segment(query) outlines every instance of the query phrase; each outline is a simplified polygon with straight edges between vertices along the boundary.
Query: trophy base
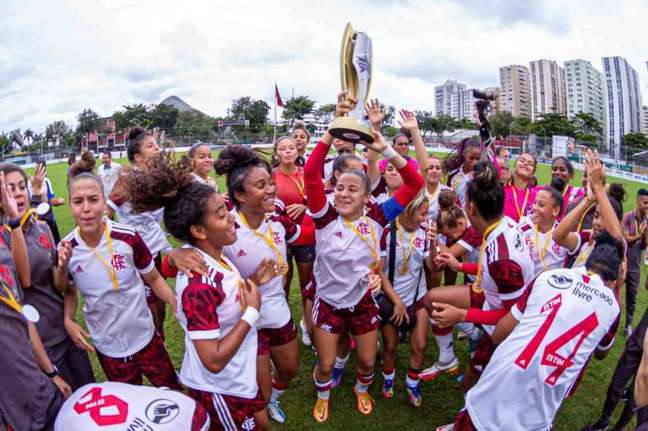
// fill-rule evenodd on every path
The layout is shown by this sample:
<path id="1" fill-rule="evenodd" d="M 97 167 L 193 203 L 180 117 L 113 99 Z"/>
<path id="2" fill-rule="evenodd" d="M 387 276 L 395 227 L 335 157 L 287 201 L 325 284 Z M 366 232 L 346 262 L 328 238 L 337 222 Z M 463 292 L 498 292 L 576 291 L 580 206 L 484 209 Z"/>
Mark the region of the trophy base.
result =
<path id="1" fill-rule="evenodd" d="M 329 127 L 328 132 L 335 138 L 356 144 L 361 142 L 372 143 L 375 139 L 371 128 L 353 117 L 346 117 L 338 117 L 333 120 Z"/>

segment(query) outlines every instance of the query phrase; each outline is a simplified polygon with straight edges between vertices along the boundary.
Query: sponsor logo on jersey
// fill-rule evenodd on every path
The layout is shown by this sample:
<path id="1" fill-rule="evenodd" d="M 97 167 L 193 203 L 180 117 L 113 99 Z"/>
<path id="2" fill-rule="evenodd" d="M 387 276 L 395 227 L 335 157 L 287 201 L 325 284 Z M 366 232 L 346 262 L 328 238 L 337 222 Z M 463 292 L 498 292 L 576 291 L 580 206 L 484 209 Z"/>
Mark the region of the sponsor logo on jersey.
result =
<path id="1" fill-rule="evenodd" d="M 126 261 L 124 256 L 120 254 L 115 254 L 113 255 L 112 264 L 113 268 L 117 271 L 126 269 Z"/>
<path id="2" fill-rule="evenodd" d="M 247 254 L 245 250 L 242 249 L 241 248 L 237 254 L 237 257 L 242 257 L 247 256 Z"/>
<path id="3" fill-rule="evenodd" d="M 574 281 L 570 276 L 563 274 L 552 274 L 547 281 L 549 285 L 555 288 L 560 289 L 568 289 L 573 285 Z"/>
<path id="4" fill-rule="evenodd" d="M 80 273 L 84 272 L 81 266 L 79 265 L 77 265 L 76 269 L 75 267 L 75 271 L 76 273 Z"/>
<path id="5" fill-rule="evenodd" d="M 39 236 L 39 242 L 41 246 L 45 249 L 49 249 L 53 247 L 49 237 L 45 233 L 41 233 Z"/>
<path id="6" fill-rule="evenodd" d="M 114 395 L 102 395 L 102 388 L 98 387 L 94 387 L 84 394 L 77 403 L 73 407 L 74 411 L 79 415 L 88 414 L 95 424 L 101 427 L 121 424 L 127 421 L 129 408 L 128 403 Z"/>
<path id="7" fill-rule="evenodd" d="M 524 251 L 524 244 L 521 237 L 519 233 L 516 233 L 515 236 L 515 244 L 514 246 L 517 251 L 522 252 Z"/>
<path id="8" fill-rule="evenodd" d="M 343 238 L 343 233 L 341 231 L 337 231 L 333 234 L 337 237 L 341 239 Z"/>
<path id="9" fill-rule="evenodd" d="M 278 232 L 273 232 L 272 237 L 273 235 L 273 240 L 276 245 L 280 245 L 282 241 L 281 236 L 282 235 Z"/>
<path id="10" fill-rule="evenodd" d="M 156 399 L 147 406 L 145 413 L 147 418 L 152 422 L 156 424 L 166 424 L 174 420 L 179 414 L 179 405 L 173 401 L 166 399 Z"/>
<path id="11" fill-rule="evenodd" d="M 368 235 L 370 232 L 369 227 L 366 223 L 362 222 L 360 223 L 359 223 L 357 228 L 359 232 L 363 235 Z"/>

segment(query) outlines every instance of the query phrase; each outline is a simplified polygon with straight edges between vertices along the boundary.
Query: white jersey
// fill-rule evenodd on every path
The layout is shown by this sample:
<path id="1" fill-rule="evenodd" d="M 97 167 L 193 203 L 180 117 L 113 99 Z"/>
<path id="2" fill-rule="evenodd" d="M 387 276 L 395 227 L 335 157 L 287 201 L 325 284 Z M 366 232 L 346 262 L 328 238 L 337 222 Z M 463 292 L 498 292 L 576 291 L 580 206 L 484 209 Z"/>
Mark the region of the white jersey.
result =
<path id="1" fill-rule="evenodd" d="M 200 176 L 195 173 L 192 172 L 192 176 L 194 181 L 202 184 L 208 185 L 212 187 L 217 191 L 218 191 L 218 185 L 215 180 L 215 179 L 209 176 L 208 176 L 206 180 Z"/>
<path id="2" fill-rule="evenodd" d="M 79 388 L 65 401 L 56 419 L 53 431 L 113 431 L 136 430 L 165 431 L 182 431 L 192 430 L 208 431 L 211 421 L 203 409 L 197 410 L 197 402 L 180 392 L 167 389 L 113 382 L 87 384 Z M 195 417 L 199 428 L 191 428 Z"/>
<path id="3" fill-rule="evenodd" d="M 191 388 L 207 392 L 246 398 L 254 398 L 258 390 L 256 378 L 257 334 L 256 328 L 250 329 L 236 353 L 218 374 L 214 374 L 205 368 L 196 351 L 193 341 L 222 339 L 240 322 L 242 314 L 239 292 L 239 283 L 241 276 L 236 267 L 230 260 L 223 256 L 223 264 L 217 262 L 210 256 L 194 247 L 203 257 L 208 267 L 208 276 L 195 275 L 190 279 L 183 273 L 178 274 L 176 284 L 176 292 L 178 303 L 178 320 L 185 333 L 185 352 L 180 372 L 180 377 L 183 384 Z"/>
<path id="4" fill-rule="evenodd" d="M 428 193 L 427 188 L 425 191 L 429 204 L 427 218 L 436 224 L 440 210 L 438 202 L 438 198 L 441 191 L 446 190 L 451 190 L 450 187 L 439 183 L 436 190 L 433 194 Z"/>
<path id="5" fill-rule="evenodd" d="M 589 276 L 584 268 L 554 270 L 541 274 L 521 299 L 511 309 L 512 314 L 519 322 L 508 338 L 499 345 L 476 386 L 469 391 L 466 397 L 466 407 L 476 428 L 480 430 L 550 430 L 556 413 L 596 348 L 608 349 L 613 341 L 614 327 L 619 315 L 619 306 L 612 291 L 605 286 L 598 275 Z"/>
<path id="6" fill-rule="evenodd" d="M 104 195 L 108 197 L 118 179 L 121 166 L 115 162 L 111 162 L 110 166 L 108 168 L 103 164 L 97 168 L 97 174 L 103 183 Z"/>
<path id="7" fill-rule="evenodd" d="M 430 255 L 427 246 L 427 232 L 425 226 L 421 225 L 413 232 L 406 232 L 401 225 L 396 236 L 396 246 L 395 250 L 393 288 L 406 306 L 410 306 L 424 296 L 427 290 L 426 285 L 426 278 L 424 272 L 425 259 Z M 389 267 L 389 256 L 392 233 L 391 226 L 385 227 L 381 240 L 381 253 L 384 262 L 383 270 L 387 275 Z"/>
<path id="8" fill-rule="evenodd" d="M 270 228 L 272 232 L 272 240 L 280 253 L 282 262 L 287 262 L 286 244 L 296 240 L 300 235 L 300 227 L 285 216 L 281 216 L 275 213 L 269 214 L 256 231 L 250 229 L 242 220 L 237 210 L 233 208 L 232 212 L 237 228 L 237 239 L 234 244 L 224 247 L 223 252 L 236 266 L 244 278 L 248 278 L 253 275 L 262 259 L 266 258 L 271 259 L 278 263 L 279 259 L 276 251 L 271 248 L 263 237 L 268 237 Z M 258 286 L 262 296 L 262 303 L 257 328 L 261 329 L 270 328 L 281 328 L 287 324 L 291 316 L 284 290 L 284 277 L 278 276 L 273 278 L 265 284 Z"/>
<path id="9" fill-rule="evenodd" d="M 482 240 L 482 234 L 475 228 L 469 225 L 462 237 L 457 242 L 458 245 L 462 247 L 465 251 L 463 262 L 470 263 L 478 263 L 479 259 L 479 253 Z M 464 274 L 472 283 L 475 279 L 475 275 L 469 274 Z"/>
<path id="10" fill-rule="evenodd" d="M 384 215 L 380 206 L 376 205 L 371 208 L 375 218 L 380 219 L 380 223 L 371 217 L 363 216 L 351 223 L 355 228 L 362 238 L 347 225 L 331 204 L 327 203 L 318 213 L 312 215 L 316 229 L 316 256 L 313 273 L 316 287 L 316 294 L 327 303 L 337 308 L 346 308 L 355 306 L 368 291 L 368 276 L 372 271 L 369 266 L 374 262 L 374 257 L 380 260 L 380 240 L 384 223 Z"/>
<path id="11" fill-rule="evenodd" d="M 103 354 L 117 359 L 135 354 L 148 345 L 154 335 L 154 326 L 151 314 L 146 302 L 144 284 L 140 274 L 147 274 L 155 269 L 150 251 L 140 236 L 132 227 L 106 220 L 112 244 L 113 252 L 111 260 L 107 239 L 103 234 L 97 249 L 90 248 L 81 238 L 78 229 L 74 229 L 65 239 L 72 243 L 72 255 L 68 264 L 69 273 L 84 300 L 83 312 L 94 346 Z M 111 261 L 111 265 L 116 274 L 118 289 L 114 287 L 113 280 L 108 270 L 95 254 L 94 250 L 106 261 Z"/>
<path id="12" fill-rule="evenodd" d="M 466 195 L 468 182 L 473 178 L 472 171 L 466 174 L 461 166 L 458 170 L 451 174 L 450 186 L 457 196 L 460 202 L 461 209 L 465 207 L 466 201 Z"/>
<path id="13" fill-rule="evenodd" d="M 570 254 L 568 249 L 556 243 L 553 239 L 553 232 L 558 223 L 555 223 L 552 229 L 548 232 L 544 233 L 540 232 L 535 224 L 531 221 L 529 217 L 525 216 L 521 220 L 517 226 L 523 236 L 528 247 L 535 268 L 534 277 L 548 270 L 563 268 L 566 259 Z"/>
<path id="14" fill-rule="evenodd" d="M 504 216 L 486 239 L 485 251 L 484 255 L 479 263 L 482 276 L 481 287 L 484 292 L 485 300 L 483 310 L 509 309 L 522 294 L 525 288 L 534 277 L 534 266 L 527 245 L 513 220 Z M 494 330 L 494 325 L 482 325 L 489 334 Z"/>

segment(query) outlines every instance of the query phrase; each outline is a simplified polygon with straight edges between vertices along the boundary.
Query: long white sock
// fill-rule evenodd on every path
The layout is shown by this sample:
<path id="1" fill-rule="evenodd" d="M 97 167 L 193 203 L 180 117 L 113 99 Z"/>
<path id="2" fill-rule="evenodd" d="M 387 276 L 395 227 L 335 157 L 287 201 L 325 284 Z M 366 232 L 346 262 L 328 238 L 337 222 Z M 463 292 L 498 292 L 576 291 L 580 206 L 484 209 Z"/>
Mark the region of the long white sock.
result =
<path id="1" fill-rule="evenodd" d="M 336 355 L 335 365 L 334 363 L 334 368 L 343 369 L 345 368 L 346 364 L 349 359 L 350 355 L 350 353 L 349 353 L 344 357 L 337 357 Z"/>
<path id="2" fill-rule="evenodd" d="M 436 341 L 439 347 L 439 357 L 438 361 L 442 363 L 447 363 L 453 360 L 455 356 L 453 345 L 453 334 L 452 333 L 445 335 L 435 335 Z"/>

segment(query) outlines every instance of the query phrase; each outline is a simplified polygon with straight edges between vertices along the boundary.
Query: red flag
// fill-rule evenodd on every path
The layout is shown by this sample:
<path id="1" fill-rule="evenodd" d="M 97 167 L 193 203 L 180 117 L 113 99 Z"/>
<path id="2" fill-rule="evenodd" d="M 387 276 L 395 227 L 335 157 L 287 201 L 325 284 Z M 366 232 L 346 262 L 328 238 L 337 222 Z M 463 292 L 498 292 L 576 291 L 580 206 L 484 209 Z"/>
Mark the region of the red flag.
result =
<path id="1" fill-rule="evenodd" d="M 280 107 L 285 107 L 285 105 L 280 95 L 277 85 L 275 83 L 275 93 L 276 105 Z"/>

